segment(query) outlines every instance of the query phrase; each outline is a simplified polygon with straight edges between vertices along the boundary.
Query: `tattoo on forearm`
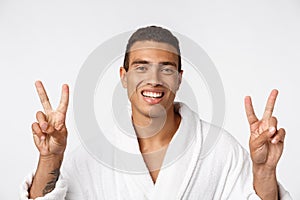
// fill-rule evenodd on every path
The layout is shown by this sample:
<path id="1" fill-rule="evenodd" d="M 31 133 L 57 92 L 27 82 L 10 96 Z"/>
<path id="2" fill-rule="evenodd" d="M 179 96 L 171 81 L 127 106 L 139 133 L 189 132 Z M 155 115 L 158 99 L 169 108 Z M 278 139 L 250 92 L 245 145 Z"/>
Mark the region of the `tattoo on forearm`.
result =
<path id="1" fill-rule="evenodd" d="M 48 182 L 43 190 L 43 195 L 45 195 L 50 192 L 55 188 L 55 185 L 59 177 L 60 173 L 60 169 L 58 168 L 49 173 L 50 174 L 54 176 L 52 180 Z"/>

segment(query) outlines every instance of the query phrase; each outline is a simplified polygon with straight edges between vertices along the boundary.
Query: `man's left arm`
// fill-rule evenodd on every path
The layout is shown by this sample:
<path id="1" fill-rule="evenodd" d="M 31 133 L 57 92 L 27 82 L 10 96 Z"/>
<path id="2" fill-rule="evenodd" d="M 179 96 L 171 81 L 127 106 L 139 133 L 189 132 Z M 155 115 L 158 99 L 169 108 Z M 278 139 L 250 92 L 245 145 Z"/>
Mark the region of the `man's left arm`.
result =
<path id="1" fill-rule="evenodd" d="M 272 91 L 267 101 L 266 107 L 263 116 L 261 120 L 257 118 L 254 112 L 251 99 L 249 96 L 245 97 L 245 108 L 251 132 L 249 141 L 250 153 L 252 161 L 253 177 L 253 186 L 257 194 L 261 199 L 266 200 L 275 200 L 279 199 L 279 187 L 276 176 L 276 168 L 279 160 L 282 154 L 283 150 L 285 134 L 285 130 L 281 128 L 277 130 L 277 119 L 272 115 L 276 99 L 278 94 L 278 90 L 272 90 Z"/>

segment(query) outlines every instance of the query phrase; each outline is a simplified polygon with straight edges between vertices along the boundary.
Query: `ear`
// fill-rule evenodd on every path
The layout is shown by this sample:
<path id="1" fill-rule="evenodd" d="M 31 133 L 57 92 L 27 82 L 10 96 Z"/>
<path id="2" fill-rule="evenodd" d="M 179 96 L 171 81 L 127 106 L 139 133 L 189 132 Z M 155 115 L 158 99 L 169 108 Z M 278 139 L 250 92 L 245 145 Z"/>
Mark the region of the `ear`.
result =
<path id="1" fill-rule="evenodd" d="M 127 73 L 124 67 L 120 67 L 120 77 L 122 84 L 123 88 L 127 88 L 127 78 L 126 73 Z"/>
<path id="2" fill-rule="evenodd" d="M 177 90 L 179 90 L 180 84 L 181 86 L 182 78 L 183 70 L 181 70 L 178 74 L 178 85 Z"/>

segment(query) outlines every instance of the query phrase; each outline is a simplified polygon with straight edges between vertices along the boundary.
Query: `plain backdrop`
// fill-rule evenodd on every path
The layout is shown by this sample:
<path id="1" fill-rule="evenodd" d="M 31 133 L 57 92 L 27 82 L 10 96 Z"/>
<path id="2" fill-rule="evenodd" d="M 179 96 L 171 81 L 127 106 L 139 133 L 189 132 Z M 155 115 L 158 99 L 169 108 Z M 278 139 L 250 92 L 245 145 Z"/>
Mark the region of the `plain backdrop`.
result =
<path id="1" fill-rule="evenodd" d="M 243 102 L 244 96 L 248 95 L 252 96 L 257 115 L 261 117 L 267 97 L 272 88 L 279 88 L 279 95 L 275 110 L 275 114 L 279 121 L 279 126 L 285 128 L 287 132 L 284 152 L 278 166 L 278 179 L 290 192 L 294 199 L 300 199 L 300 190 L 299 128 L 300 96 L 299 92 L 300 42 L 300 2 L 296 0 L 278 0 L 220 1 L 212 0 L 208 1 L 170 0 L 160 1 L 156 0 L 150 1 L 94 1 L 90 0 L 44 1 L 36 0 L 32 1 L 0 0 L 0 122 L 1 128 L 0 151 L 1 155 L 0 168 L 0 199 L 17 199 L 20 184 L 24 177 L 35 168 L 37 163 L 38 153 L 34 145 L 31 132 L 31 124 L 35 119 L 35 112 L 42 109 L 34 87 L 35 80 L 43 80 L 53 106 L 57 106 L 59 101 L 61 85 L 65 83 L 69 83 L 71 95 L 80 68 L 90 53 L 103 42 L 115 35 L 126 31 L 130 31 L 142 26 L 155 24 L 169 28 L 190 38 L 199 44 L 206 52 L 215 64 L 223 82 L 226 98 L 226 117 L 224 127 L 248 150 L 249 129 L 245 115 Z M 80 144 L 74 123 L 71 99 L 67 122 L 69 133 L 68 148 L 66 154 Z M 200 113 L 205 119 L 206 113 Z"/>

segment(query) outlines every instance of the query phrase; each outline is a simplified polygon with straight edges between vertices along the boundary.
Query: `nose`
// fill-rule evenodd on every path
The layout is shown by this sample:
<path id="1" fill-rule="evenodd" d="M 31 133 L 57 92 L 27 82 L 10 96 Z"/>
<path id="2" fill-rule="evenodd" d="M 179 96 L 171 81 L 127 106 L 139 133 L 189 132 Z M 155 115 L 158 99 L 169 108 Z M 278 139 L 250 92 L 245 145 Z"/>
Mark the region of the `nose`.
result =
<path id="1" fill-rule="evenodd" d="M 159 70 L 158 70 L 153 67 L 151 71 L 151 73 L 149 73 L 149 75 L 148 79 L 147 84 L 154 86 L 162 85 L 162 83 L 160 75 Z"/>

